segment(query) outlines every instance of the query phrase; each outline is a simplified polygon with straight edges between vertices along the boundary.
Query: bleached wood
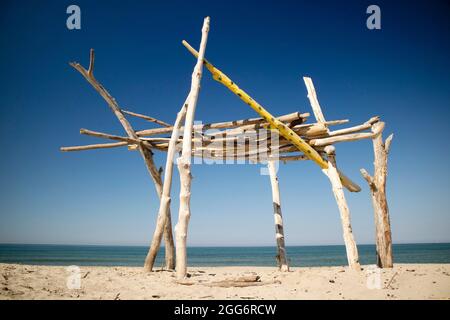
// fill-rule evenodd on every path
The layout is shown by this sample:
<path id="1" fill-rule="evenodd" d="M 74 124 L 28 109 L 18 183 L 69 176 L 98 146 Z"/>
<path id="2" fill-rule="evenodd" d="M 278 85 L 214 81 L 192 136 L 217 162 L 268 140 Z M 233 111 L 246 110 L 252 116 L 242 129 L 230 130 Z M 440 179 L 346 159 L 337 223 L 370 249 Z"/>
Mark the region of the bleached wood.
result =
<path id="1" fill-rule="evenodd" d="M 89 69 L 87 70 L 78 63 L 70 63 L 70 65 L 78 71 L 93 87 L 102 97 L 107 103 L 111 110 L 117 118 L 126 132 L 129 138 L 136 140 L 140 140 L 128 121 L 122 112 L 120 107 L 117 102 L 109 93 L 95 78 L 93 73 L 95 57 L 94 50 L 91 48 L 90 55 L 90 60 Z M 154 183 L 159 198 L 161 196 L 162 186 L 160 172 L 157 170 L 153 160 L 152 152 L 142 143 L 138 143 L 138 148 Z M 171 226 L 165 228 L 166 252 L 166 263 L 168 268 L 173 265 L 174 255 L 174 246 Z M 166 223 L 171 223 L 170 218 Z"/>
<path id="2" fill-rule="evenodd" d="M 330 126 L 333 125 L 338 125 L 346 123 L 350 120 L 344 119 L 342 120 L 337 120 L 327 121 L 324 123 L 312 123 L 296 125 L 292 128 L 293 131 L 300 135 L 308 137 L 313 137 L 325 134 L 327 133 L 327 129 L 324 125 Z M 262 124 L 257 124 L 242 126 L 236 128 L 223 131 L 210 135 L 212 136 L 229 136 L 238 135 L 248 130 L 256 130 L 269 127 L 267 122 Z"/>
<path id="3" fill-rule="evenodd" d="M 102 138 L 113 140 L 121 141 L 125 141 L 131 144 L 138 144 L 142 142 L 138 139 L 131 138 L 129 137 L 125 137 L 109 134 L 104 133 L 86 129 L 82 128 L 81 130 L 80 128 L 80 134 L 81 134 Z"/>
<path id="4" fill-rule="evenodd" d="M 313 84 L 312 79 L 308 77 L 303 77 L 304 82 L 307 89 L 308 94 L 308 98 L 310 101 L 311 106 L 317 122 L 322 123 L 326 122 L 326 121 L 322 112 L 322 110 L 317 97 L 316 91 Z"/>
<path id="5" fill-rule="evenodd" d="M 291 156 L 280 156 L 278 157 L 279 161 L 281 161 L 285 163 L 288 162 L 293 161 L 306 160 L 310 160 L 304 155 L 293 155 Z"/>
<path id="6" fill-rule="evenodd" d="M 369 132 L 367 133 L 357 133 L 342 135 L 327 138 L 313 139 L 307 142 L 311 145 L 314 146 L 324 146 L 334 144 L 341 142 L 345 142 L 356 141 L 365 139 L 369 139 L 373 138 L 374 134 Z"/>
<path id="7" fill-rule="evenodd" d="M 136 144 L 130 144 L 129 143 L 128 148 L 129 151 L 133 151 L 138 150 L 138 145 Z"/>
<path id="8" fill-rule="evenodd" d="M 157 254 L 159 250 L 165 225 L 170 214 L 169 211 L 171 200 L 171 190 L 174 159 L 177 151 L 177 144 L 179 135 L 179 131 L 181 124 L 185 117 L 187 108 L 187 104 L 190 98 L 188 97 L 182 107 L 178 114 L 174 124 L 172 133 L 168 148 L 165 170 L 164 180 L 162 193 L 155 230 L 149 250 L 144 265 L 144 270 L 150 272 L 153 268 Z"/>
<path id="9" fill-rule="evenodd" d="M 384 123 L 380 122 L 373 125 L 372 130 L 375 136 L 373 140 L 374 158 L 374 174 L 372 178 L 365 169 L 361 169 L 361 173 L 369 185 L 374 211 L 374 216 L 376 232 L 376 241 L 377 265 L 381 268 L 393 268 L 392 238 L 389 211 L 386 195 L 387 163 L 387 159 L 393 137 L 392 133 L 383 144 L 382 130 L 384 129 Z"/>
<path id="10" fill-rule="evenodd" d="M 182 154 L 178 161 L 178 168 L 180 175 L 180 198 L 179 217 L 178 222 L 175 228 L 176 238 L 176 270 L 178 279 L 185 279 L 187 271 L 187 250 L 186 246 L 188 226 L 191 214 L 190 210 L 191 182 L 191 164 L 192 148 L 191 135 L 193 127 L 194 116 L 199 93 L 203 67 L 203 61 L 205 53 L 209 29 L 210 18 L 206 17 L 203 24 L 201 41 L 199 51 L 199 56 L 192 75 L 191 88 L 189 95 L 188 107 L 186 113 L 183 139 Z"/>
<path id="11" fill-rule="evenodd" d="M 331 137 L 325 138 L 312 139 L 307 142 L 311 145 L 319 147 L 333 144 L 337 143 L 342 142 L 356 141 L 366 139 L 371 139 L 375 137 L 380 134 L 384 127 L 384 122 L 376 122 L 370 125 L 372 132 L 353 133 L 349 134 L 339 135 Z"/>
<path id="12" fill-rule="evenodd" d="M 277 167 L 276 160 L 268 160 L 268 169 L 270 177 L 274 214 L 275 227 L 277 248 L 278 252 L 277 259 L 278 265 L 280 270 L 284 272 L 289 270 L 286 254 L 285 242 L 282 216 L 280 196 L 279 186 L 277 174 Z"/>
<path id="13" fill-rule="evenodd" d="M 87 150 L 102 149 L 119 147 L 128 145 L 128 142 L 117 142 L 115 143 L 111 143 L 97 144 L 78 146 L 62 147 L 61 146 L 60 151 L 64 152 L 81 151 Z"/>
<path id="14" fill-rule="evenodd" d="M 263 126 L 268 124 L 263 118 L 251 118 L 249 119 L 237 120 L 231 121 L 203 124 L 193 125 L 193 131 L 197 131 L 211 129 L 222 129 L 233 128 L 250 125 L 259 125 Z M 164 128 L 146 129 L 135 132 L 140 136 L 149 136 L 161 134 L 170 133 L 173 129 L 172 125 L 171 127 Z M 287 122 L 291 122 L 295 120 L 302 119 L 306 119 L 309 115 L 309 113 L 303 113 L 296 112 L 284 115 L 279 117 L 280 121 Z M 180 128 L 184 131 L 184 127 Z"/>
<path id="15" fill-rule="evenodd" d="M 295 146 L 281 144 L 277 146 L 270 146 L 270 148 L 255 148 L 250 146 L 247 144 L 241 148 L 231 147 L 233 148 L 197 148 L 193 150 L 193 154 L 198 155 L 202 153 L 206 154 L 206 155 L 210 154 L 214 154 L 216 156 L 226 157 L 227 156 L 252 156 L 269 154 L 276 151 L 279 153 L 298 152 Z"/>
<path id="16" fill-rule="evenodd" d="M 145 115 L 133 112 L 132 111 L 122 110 L 123 113 L 139 118 L 146 120 L 150 122 L 156 123 L 164 127 L 171 127 L 171 125 L 165 122 L 155 118 Z"/>
<path id="17" fill-rule="evenodd" d="M 371 128 L 372 124 L 379 121 L 379 117 L 377 116 L 373 117 L 367 121 L 363 124 L 351 127 L 338 130 L 330 131 L 328 134 L 329 137 L 335 136 L 352 133 L 367 130 Z"/>
<path id="18" fill-rule="evenodd" d="M 156 143 L 159 142 L 163 142 L 168 141 L 164 138 L 144 138 L 138 137 L 138 139 L 133 138 L 114 135 L 96 131 L 81 128 L 80 131 L 81 134 L 97 137 L 112 140 L 121 141 L 125 141 L 129 143 L 129 149 L 132 150 L 139 149 L 139 145 L 143 145 L 145 147 L 150 150 L 152 149 L 156 149 L 164 151 L 168 150 L 167 149 L 167 144 L 163 143 Z"/>
<path id="19" fill-rule="evenodd" d="M 328 177 L 331 183 L 333 193 L 339 208 L 342 227 L 343 229 L 343 235 L 349 267 L 355 270 L 360 270 L 360 266 L 358 252 L 352 231 L 350 216 L 350 212 L 347 204 L 342 185 L 336 166 L 335 153 L 335 148 L 332 146 L 327 146 L 325 150 L 328 156 L 328 160 L 329 168 L 323 170 L 324 174 Z"/>
<path id="20" fill-rule="evenodd" d="M 389 153 L 391 144 L 394 134 L 390 134 L 392 135 L 389 135 L 387 139 L 385 141 L 385 151 L 387 155 Z"/>
<path id="21" fill-rule="evenodd" d="M 257 133 L 261 133 L 265 130 L 269 133 L 270 129 L 268 123 L 261 123 L 263 124 L 258 124 L 242 126 L 237 128 L 226 130 L 205 134 L 205 138 L 213 138 L 217 139 L 221 138 L 225 139 L 230 138 L 234 138 L 248 134 Z M 312 138 L 325 134 L 327 132 L 325 127 L 321 124 L 315 124 L 313 125 L 310 124 L 306 125 L 299 125 L 292 128 L 293 131 L 302 136 Z M 270 134 L 266 135 L 270 136 Z M 282 136 L 279 137 L 282 138 Z"/>
<path id="22" fill-rule="evenodd" d="M 370 176 L 370 174 L 364 169 L 360 169 L 360 171 L 363 177 L 368 183 L 370 188 L 375 187 L 374 181 L 372 176 Z"/>

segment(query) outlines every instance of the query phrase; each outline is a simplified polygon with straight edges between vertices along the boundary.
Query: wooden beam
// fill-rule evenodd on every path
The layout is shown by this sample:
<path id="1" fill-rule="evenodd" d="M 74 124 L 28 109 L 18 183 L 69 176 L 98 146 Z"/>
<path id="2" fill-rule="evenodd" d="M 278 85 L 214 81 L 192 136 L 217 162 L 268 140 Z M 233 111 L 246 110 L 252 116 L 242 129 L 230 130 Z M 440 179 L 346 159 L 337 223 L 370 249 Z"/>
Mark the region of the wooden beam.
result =
<path id="1" fill-rule="evenodd" d="M 242 126 L 258 124 L 262 126 L 269 124 L 262 118 L 252 118 L 248 119 L 238 120 L 222 122 L 194 125 L 192 130 L 195 131 L 210 129 L 223 129 L 240 127 Z M 168 133 L 172 132 L 173 128 L 171 126 L 166 128 L 158 128 L 141 130 L 136 132 L 138 136 L 149 136 Z M 287 122 L 291 122 L 300 119 L 305 119 L 310 113 L 303 113 L 295 112 L 289 114 L 283 115 L 279 117 L 280 121 Z M 183 127 L 181 129 L 185 130 Z"/>
<path id="2" fill-rule="evenodd" d="M 379 121 L 379 117 L 375 116 L 370 119 L 363 124 L 351 127 L 338 130 L 336 130 L 328 132 L 329 137 L 341 135 L 351 133 L 362 131 L 369 129 L 370 129 L 373 124 Z"/>
<path id="3" fill-rule="evenodd" d="M 80 134 L 81 134 L 102 138 L 113 140 L 129 142 L 127 143 L 131 144 L 138 144 L 142 142 L 138 139 L 131 138 L 129 137 L 125 137 L 114 135 L 104 133 L 90 130 L 81 128 L 83 129 L 80 129 Z"/>
<path id="4" fill-rule="evenodd" d="M 345 142 L 356 141 L 366 139 L 372 139 L 374 135 L 373 133 L 368 132 L 364 132 L 362 133 L 355 133 L 324 138 L 314 139 L 308 141 L 309 144 L 313 146 L 324 146 L 333 144 L 341 142 Z"/>

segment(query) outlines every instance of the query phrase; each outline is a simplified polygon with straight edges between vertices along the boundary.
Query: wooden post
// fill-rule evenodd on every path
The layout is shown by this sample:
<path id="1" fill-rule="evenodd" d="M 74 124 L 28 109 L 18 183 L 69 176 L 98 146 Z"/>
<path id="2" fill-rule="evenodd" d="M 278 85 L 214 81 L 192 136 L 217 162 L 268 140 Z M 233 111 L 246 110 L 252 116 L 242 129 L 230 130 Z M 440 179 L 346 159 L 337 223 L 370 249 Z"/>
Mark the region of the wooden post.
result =
<path id="1" fill-rule="evenodd" d="M 179 131 L 181 124 L 185 117 L 187 108 L 187 104 L 189 100 L 189 96 L 183 105 L 176 118 L 168 148 L 167 155 L 164 178 L 164 182 L 156 226 L 151 245 L 144 264 L 144 270 L 149 272 L 152 271 L 157 254 L 159 250 L 165 225 L 170 216 L 171 190 L 174 158 L 176 154 L 176 147 L 179 136 Z"/>
<path id="2" fill-rule="evenodd" d="M 393 266 L 392 239 L 389 212 L 386 195 L 387 161 L 388 155 L 393 137 L 393 133 L 383 143 L 382 132 L 384 124 L 381 122 L 373 124 L 372 130 L 375 134 L 379 130 L 379 134 L 373 139 L 374 159 L 374 177 L 370 176 L 365 169 L 360 169 L 361 173 L 368 183 L 369 184 L 374 211 L 374 215 L 376 231 L 376 244 L 377 266 L 381 268 L 392 268 Z"/>
<path id="3" fill-rule="evenodd" d="M 94 50 L 91 48 L 90 55 L 90 62 L 88 70 L 86 69 L 78 63 L 70 63 L 70 65 L 83 75 L 83 76 L 94 88 L 102 97 L 106 102 L 121 124 L 130 139 L 139 140 L 138 136 L 122 112 L 117 102 L 101 84 L 96 79 L 93 73 L 95 57 Z M 155 185 L 158 196 L 161 197 L 162 188 L 161 173 L 157 170 L 153 160 L 152 152 L 142 143 L 138 143 L 138 148 Z M 174 247 L 171 223 L 171 219 L 168 219 L 167 224 L 169 224 L 165 227 L 166 257 L 166 267 L 172 269 L 174 264 Z"/>
<path id="4" fill-rule="evenodd" d="M 329 168 L 323 170 L 324 174 L 328 177 L 332 185 L 332 189 L 339 209 L 343 231 L 344 243 L 345 243 L 347 256 L 349 267 L 355 270 L 360 270 L 359 260 L 357 247 L 353 236 L 350 218 L 350 212 L 345 197 L 341 181 L 339 178 L 338 172 L 336 167 L 335 152 L 334 146 L 328 146 L 324 148 L 328 156 L 328 160 Z"/>
<path id="5" fill-rule="evenodd" d="M 178 161 L 178 168 L 180 175 L 180 194 L 179 217 L 178 222 L 175 228 L 176 238 L 176 270 L 178 279 L 182 279 L 186 277 L 187 271 L 187 247 L 186 249 L 188 225 L 191 213 L 190 212 L 191 178 L 192 180 L 191 171 L 192 141 L 192 130 L 196 105 L 199 93 L 203 67 L 203 61 L 205 53 L 209 29 L 210 17 L 205 17 L 202 29 L 202 36 L 200 46 L 198 59 L 192 74 L 191 89 L 189 95 L 188 109 L 187 109 L 184 129 L 183 140 L 182 154 Z"/>
<path id="6" fill-rule="evenodd" d="M 274 212 L 274 216 L 276 237 L 277 247 L 278 251 L 277 260 L 280 271 L 289 271 L 289 268 L 286 255 L 283 224 L 281 206 L 279 186 L 278 180 L 276 172 L 276 160 L 268 160 L 268 169 L 270 177 L 271 186 Z"/>
<path id="7" fill-rule="evenodd" d="M 335 150 L 335 146 L 326 146 L 323 150 L 327 153 L 328 163 L 328 167 L 322 170 L 329 179 L 332 185 L 332 190 L 339 208 L 343 232 L 344 242 L 346 247 L 346 251 L 349 267 L 355 270 L 360 270 L 359 258 L 356 244 L 353 236 L 350 219 L 350 212 L 345 197 L 339 172 L 336 167 Z M 303 77 L 312 109 L 318 123 L 324 123 L 325 119 L 321 109 L 313 83 L 311 78 L 307 77 Z"/>

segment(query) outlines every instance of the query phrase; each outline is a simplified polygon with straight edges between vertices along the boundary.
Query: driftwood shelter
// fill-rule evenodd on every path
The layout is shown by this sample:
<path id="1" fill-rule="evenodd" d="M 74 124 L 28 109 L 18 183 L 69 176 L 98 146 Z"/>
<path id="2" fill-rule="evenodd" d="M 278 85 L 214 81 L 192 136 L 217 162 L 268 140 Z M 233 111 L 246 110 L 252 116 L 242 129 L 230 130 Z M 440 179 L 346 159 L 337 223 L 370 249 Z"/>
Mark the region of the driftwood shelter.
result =
<path id="1" fill-rule="evenodd" d="M 204 20 L 200 45 L 198 52 L 183 40 L 183 44 L 196 59 L 191 81 L 191 89 L 177 116 L 173 125 L 152 117 L 124 110 L 94 76 L 94 50 L 90 51 L 90 62 L 88 70 L 78 63 L 70 63 L 94 88 L 106 102 L 125 130 L 126 136 L 120 136 L 84 129 L 79 133 L 115 141 L 108 143 L 68 147 L 62 147 L 61 151 L 75 151 L 121 147 L 139 151 L 156 188 L 160 203 L 154 234 L 144 267 L 148 271 L 152 270 L 163 236 L 165 243 L 165 261 L 167 269 L 176 269 L 178 279 L 186 277 L 187 267 L 186 241 L 190 216 L 191 160 L 197 158 L 219 161 L 229 159 L 262 163 L 267 165 L 272 191 L 278 265 L 281 271 L 289 270 L 284 238 L 283 223 L 277 174 L 278 162 L 310 160 L 316 163 L 330 181 L 340 214 L 349 268 L 360 270 L 357 246 L 353 236 L 349 211 L 344 192 L 344 188 L 351 192 L 358 192 L 362 189 L 337 169 L 336 154 L 334 144 L 365 139 L 372 140 L 374 149 L 374 176 L 370 176 L 365 169 L 360 172 L 369 184 L 374 210 L 376 233 L 377 263 L 379 267 L 393 267 L 390 221 L 385 191 L 387 171 L 387 159 L 393 135 L 383 141 L 382 135 L 384 124 L 377 115 L 358 125 L 332 131 L 333 126 L 345 124 L 349 120 L 325 120 L 311 77 L 303 77 L 315 121 L 307 122 L 311 114 L 296 112 L 275 117 L 222 72 L 205 59 L 205 55 L 210 21 L 209 16 Z M 198 125 L 194 123 L 195 113 L 204 66 L 214 79 L 222 84 L 258 113 L 259 117 L 248 119 Z M 175 228 L 176 246 L 172 235 L 172 219 L 170 209 L 172 176 L 175 156 L 181 153 L 176 162 L 180 175 L 180 203 L 178 221 Z M 126 116 L 142 118 L 160 127 L 135 132 Z M 157 169 L 153 159 L 154 150 L 167 152 L 165 169 Z"/>

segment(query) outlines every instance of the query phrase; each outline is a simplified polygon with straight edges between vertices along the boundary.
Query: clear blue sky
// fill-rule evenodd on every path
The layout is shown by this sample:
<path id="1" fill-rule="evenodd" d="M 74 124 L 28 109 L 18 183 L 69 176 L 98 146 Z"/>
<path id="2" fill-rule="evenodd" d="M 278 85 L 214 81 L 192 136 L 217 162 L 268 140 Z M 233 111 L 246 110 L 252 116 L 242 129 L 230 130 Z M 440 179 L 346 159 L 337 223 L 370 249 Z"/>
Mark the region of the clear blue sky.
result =
<path id="1" fill-rule="evenodd" d="M 189 89 L 194 59 L 180 43 L 183 38 L 198 47 L 203 17 L 211 16 L 211 27 L 206 56 L 274 114 L 311 111 L 301 76 L 312 76 L 327 120 L 349 118 L 353 125 L 380 114 L 387 124 L 385 134 L 395 132 L 389 163 L 388 195 L 394 243 L 450 241 L 449 152 L 450 48 L 450 7 L 447 1 L 307 1 L 246 1 L 242 2 L 196 1 L 131 1 L 2 1 L 0 13 L 0 243 L 131 244 L 148 244 L 154 229 L 158 203 L 154 188 L 138 153 L 122 149 L 61 153 L 58 147 L 101 142 L 93 138 L 79 135 L 79 128 L 85 128 L 122 135 L 124 131 L 105 103 L 80 75 L 67 64 L 76 60 L 87 66 L 90 47 L 96 48 L 96 75 L 122 106 L 172 123 Z M 274 230 L 269 178 L 260 175 L 258 165 L 195 165 L 193 169 L 192 215 L 188 237 L 190 245 L 274 245 Z M 338 210 L 327 179 L 315 164 L 303 162 L 282 165 L 279 174 L 287 245 L 343 244 Z M 347 194 L 357 243 L 374 243 L 373 213 L 367 186 L 358 171 L 363 167 L 372 172 L 373 153 L 370 141 L 337 145 L 338 165 L 364 189 L 359 194 Z M 195 119 L 205 122 L 230 120 L 256 116 L 253 111 L 205 73 Z M 66 27 L 66 7 L 74 2 L 82 8 L 82 30 L 70 32 Z M 366 7 L 378 3 L 382 14 L 382 30 L 371 31 L 366 28 Z M 176 221 L 178 213 L 178 173 L 174 177 L 172 214 Z M 157 164 L 164 165 L 165 154 L 155 153 Z M 133 120 L 136 129 L 149 127 L 145 122 Z"/>

